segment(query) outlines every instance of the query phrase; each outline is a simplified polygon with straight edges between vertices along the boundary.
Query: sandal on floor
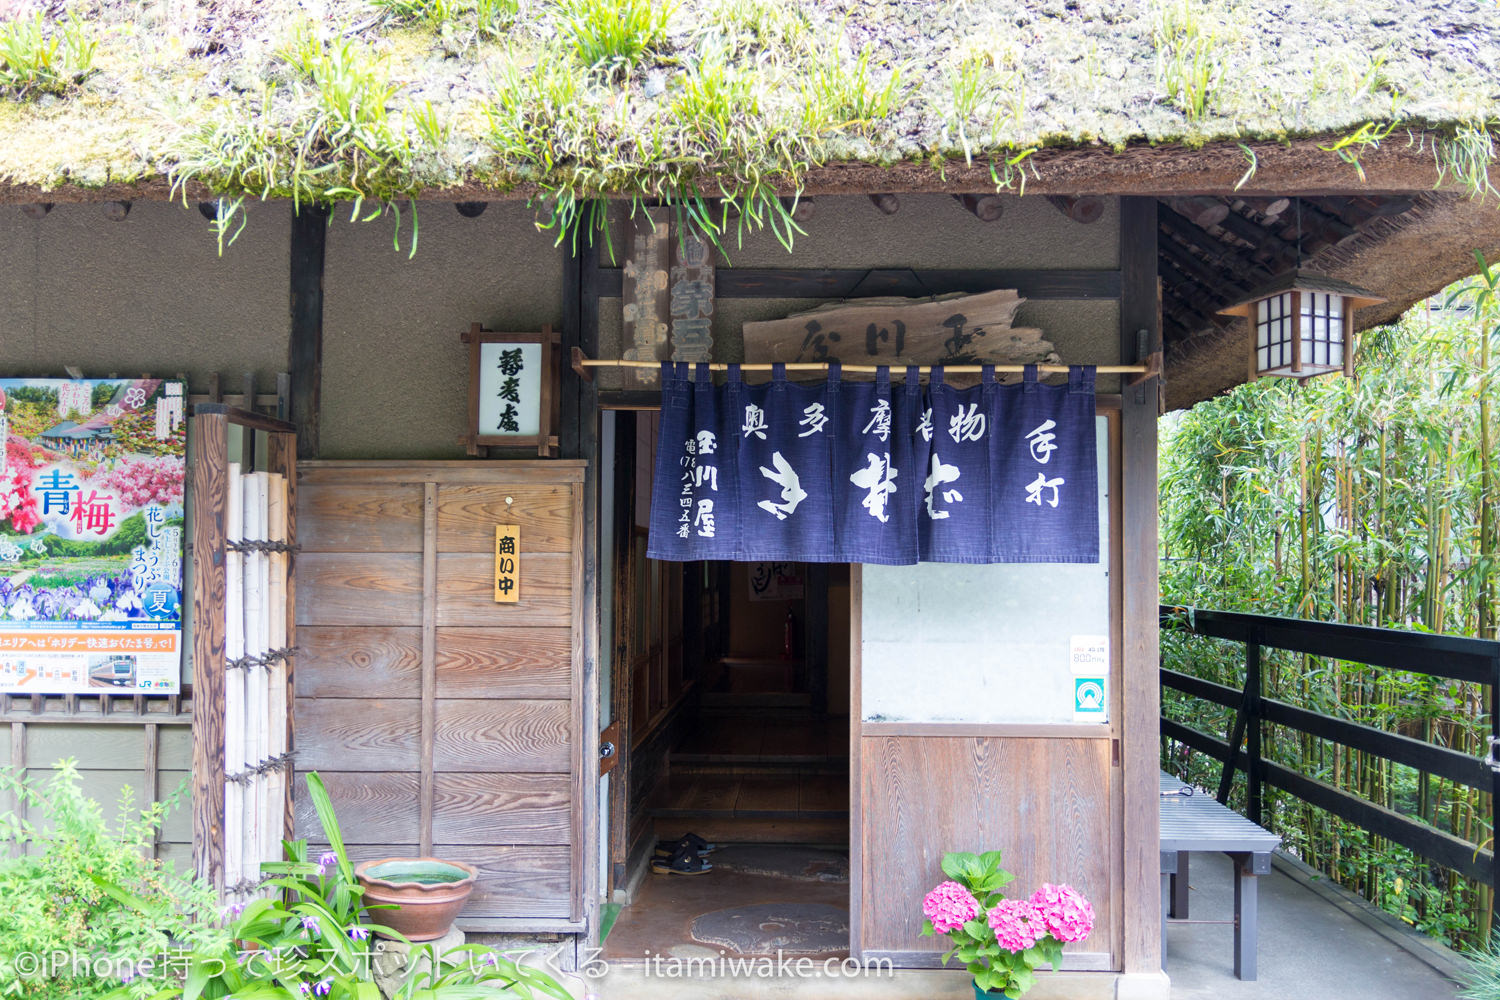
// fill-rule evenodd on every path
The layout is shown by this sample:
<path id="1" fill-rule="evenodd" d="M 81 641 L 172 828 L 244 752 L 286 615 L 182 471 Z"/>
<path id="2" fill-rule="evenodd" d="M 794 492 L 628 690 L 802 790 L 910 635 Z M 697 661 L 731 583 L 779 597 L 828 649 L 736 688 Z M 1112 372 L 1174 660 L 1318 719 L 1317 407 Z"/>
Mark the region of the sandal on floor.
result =
<path id="1" fill-rule="evenodd" d="M 682 849 L 667 857 L 658 856 L 651 861 L 651 870 L 656 874 L 698 875 L 707 873 L 712 870 L 712 864 L 687 849 Z"/>
<path id="2" fill-rule="evenodd" d="M 658 843 L 654 852 L 659 855 L 673 855 L 680 851 L 685 850 L 700 856 L 712 853 L 718 849 L 718 845 L 708 842 L 694 833 L 688 833 L 676 841 L 663 841 Z"/>

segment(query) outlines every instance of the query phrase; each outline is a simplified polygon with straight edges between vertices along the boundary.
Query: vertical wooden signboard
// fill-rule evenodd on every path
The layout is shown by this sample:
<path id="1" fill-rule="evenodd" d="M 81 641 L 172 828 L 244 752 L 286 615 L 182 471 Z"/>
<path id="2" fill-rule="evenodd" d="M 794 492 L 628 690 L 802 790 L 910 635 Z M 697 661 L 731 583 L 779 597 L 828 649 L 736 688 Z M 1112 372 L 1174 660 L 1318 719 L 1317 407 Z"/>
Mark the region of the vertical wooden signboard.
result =
<path id="1" fill-rule="evenodd" d="M 668 273 L 670 249 L 668 212 L 664 209 L 647 209 L 637 213 L 628 237 L 627 254 L 623 270 L 624 282 L 623 320 L 626 334 L 623 356 L 626 360 L 649 361 L 665 360 L 668 356 Z M 629 375 L 636 385 L 654 385 L 658 379 L 655 372 L 643 370 Z"/>
<path id="2" fill-rule="evenodd" d="M 688 362 L 706 362 L 712 360 L 712 316 L 714 309 L 715 272 L 710 243 L 683 228 L 672 243 L 673 263 L 670 272 L 669 309 L 671 320 L 672 360 Z"/>
<path id="3" fill-rule="evenodd" d="M 507 524 L 495 526 L 495 583 L 494 600 L 498 603 L 518 603 L 520 591 L 520 555 L 519 524 Z"/>

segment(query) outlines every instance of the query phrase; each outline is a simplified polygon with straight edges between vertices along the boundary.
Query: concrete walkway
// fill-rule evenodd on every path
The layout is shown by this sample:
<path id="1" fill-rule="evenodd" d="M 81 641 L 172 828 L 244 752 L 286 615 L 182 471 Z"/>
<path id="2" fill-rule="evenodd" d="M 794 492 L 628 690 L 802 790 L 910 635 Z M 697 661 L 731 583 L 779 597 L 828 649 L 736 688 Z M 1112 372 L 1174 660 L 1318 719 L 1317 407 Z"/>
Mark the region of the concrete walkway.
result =
<path id="1" fill-rule="evenodd" d="M 1251 983 L 1233 978 L 1231 924 L 1169 925 L 1167 970 L 1175 1000 L 1452 1000 L 1457 989 L 1434 964 L 1453 970 L 1455 956 L 1431 943 L 1426 937 L 1381 914 L 1364 915 L 1378 927 L 1355 918 L 1359 907 L 1337 888 L 1310 878 L 1278 858 L 1274 873 L 1260 879 L 1259 979 Z M 1222 855 L 1196 854 L 1192 857 L 1189 912 L 1194 920 L 1229 919 L 1233 914 L 1230 860 Z M 1420 951 L 1425 957 L 1414 956 L 1400 944 Z"/>
<path id="2" fill-rule="evenodd" d="M 1455 955 L 1387 915 L 1369 912 L 1366 906 L 1292 862 L 1278 857 L 1272 874 L 1260 879 L 1259 980 L 1241 983 L 1232 973 L 1232 927 L 1228 924 L 1177 924 L 1168 928 L 1168 967 L 1172 1000 L 1454 1000 L 1457 989 L 1449 978 L 1459 966 Z M 714 977 L 653 972 L 637 963 L 611 961 L 605 978 L 569 983 L 579 1000 L 964 1000 L 974 995 L 963 971 L 902 971 L 892 976 L 843 979 L 818 976 Z M 1226 920 L 1233 914 L 1230 860 L 1220 855 L 1196 854 L 1192 864 L 1190 910 L 1194 920 Z M 1096 973 L 1042 973 L 1026 1000 L 1114 1000 L 1113 978 Z"/>

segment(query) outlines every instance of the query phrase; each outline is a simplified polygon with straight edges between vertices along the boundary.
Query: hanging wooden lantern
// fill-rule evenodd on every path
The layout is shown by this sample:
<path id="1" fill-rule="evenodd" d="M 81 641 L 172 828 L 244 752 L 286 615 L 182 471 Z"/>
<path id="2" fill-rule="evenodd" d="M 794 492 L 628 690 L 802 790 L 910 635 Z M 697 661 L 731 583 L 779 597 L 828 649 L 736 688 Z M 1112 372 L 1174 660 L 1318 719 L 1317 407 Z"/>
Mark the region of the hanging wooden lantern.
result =
<path id="1" fill-rule="evenodd" d="M 1353 375 L 1354 338 L 1353 315 L 1357 309 L 1386 300 L 1364 289 L 1332 278 L 1296 270 L 1272 282 L 1242 301 L 1217 311 L 1222 315 L 1245 316 L 1251 327 L 1250 379 L 1271 376 L 1302 378 L 1337 372 Z"/>

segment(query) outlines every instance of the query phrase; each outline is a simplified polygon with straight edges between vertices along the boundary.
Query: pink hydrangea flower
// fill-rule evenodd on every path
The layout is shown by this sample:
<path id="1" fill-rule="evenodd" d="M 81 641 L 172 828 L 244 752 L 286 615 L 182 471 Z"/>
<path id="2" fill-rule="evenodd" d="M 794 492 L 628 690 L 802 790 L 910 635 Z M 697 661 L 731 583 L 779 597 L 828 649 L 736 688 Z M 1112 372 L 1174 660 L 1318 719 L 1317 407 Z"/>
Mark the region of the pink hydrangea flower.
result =
<path id="1" fill-rule="evenodd" d="M 937 886 L 926 895 L 923 902 L 923 913 L 931 922 L 935 932 L 945 934 L 957 929 L 980 914 L 980 905 L 971 892 L 957 882 L 945 881 Z"/>
<path id="2" fill-rule="evenodd" d="M 1048 932 L 1040 914 L 1029 900 L 1007 899 L 998 902 L 988 915 L 988 922 L 1002 948 L 1014 952 L 1021 952 L 1033 946 Z"/>
<path id="3" fill-rule="evenodd" d="M 1096 914 L 1091 905 L 1083 895 L 1070 886 L 1045 883 L 1031 896 L 1031 902 L 1038 912 L 1048 932 L 1060 942 L 1082 941 L 1092 932 Z"/>

